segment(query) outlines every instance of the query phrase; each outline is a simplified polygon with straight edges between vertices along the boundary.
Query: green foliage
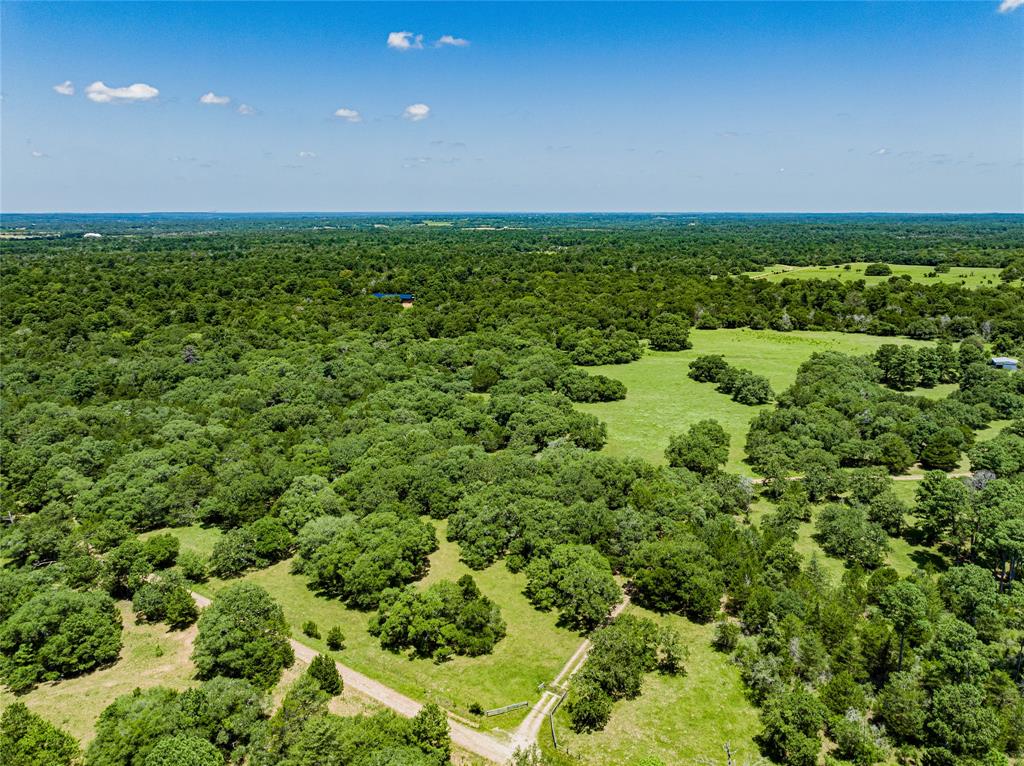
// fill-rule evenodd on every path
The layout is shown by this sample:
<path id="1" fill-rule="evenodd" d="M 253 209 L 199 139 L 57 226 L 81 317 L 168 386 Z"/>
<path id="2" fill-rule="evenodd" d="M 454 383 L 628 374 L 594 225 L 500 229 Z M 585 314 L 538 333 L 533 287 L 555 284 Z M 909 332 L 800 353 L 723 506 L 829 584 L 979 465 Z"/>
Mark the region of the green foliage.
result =
<path id="1" fill-rule="evenodd" d="M 252 523 L 232 530 L 218 539 L 214 546 L 210 560 L 211 572 L 220 577 L 236 577 L 251 568 L 263 568 L 288 556 L 293 542 L 293 537 L 281 520 L 265 516 Z"/>
<path id="2" fill-rule="evenodd" d="M 882 563 L 884 555 L 889 546 L 885 530 L 879 525 L 869 520 L 868 515 L 863 508 L 853 505 L 832 503 L 825 506 L 817 516 L 816 527 L 822 546 L 827 552 L 849 562 L 870 569 L 876 568 Z"/>
<path id="3" fill-rule="evenodd" d="M 182 576 L 170 573 L 163 576 L 153 577 L 137 589 L 132 599 L 132 607 L 137 619 L 144 622 L 165 622 L 172 628 L 181 629 L 195 623 L 199 615 L 198 609 Z"/>
<path id="4" fill-rule="evenodd" d="M 416 655 L 442 661 L 454 654 L 477 656 L 491 652 L 495 644 L 505 636 L 506 626 L 501 617 L 500 610 L 490 599 L 482 595 L 471 575 L 464 575 L 457 583 L 439 581 L 422 592 L 410 587 L 404 590 L 390 589 L 381 595 L 379 612 L 371 619 L 368 629 L 372 635 L 379 637 L 382 647 L 396 651 L 408 647 Z"/>
<path id="5" fill-rule="evenodd" d="M 206 740 L 193 735 L 181 734 L 159 740 L 144 761 L 144 766 L 222 766 L 224 758 L 215 746 Z"/>
<path id="6" fill-rule="evenodd" d="M 647 543 L 639 547 L 633 555 L 630 566 L 631 579 L 637 602 L 657 611 L 667 611 L 682 614 L 697 622 L 709 622 L 717 613 L 724 588 L 717 562 L 708 554 L 706 547 L 697 540 L 689 537 L 681 537 Z"/>
<path id="7" fill-rule="evenodd" d="M 671 467 L 683 467 L 700 474 L 709 474 L 719 469 L 728 460 L 729 436 L 716 420 L 703 420 L 690 427 L 686 434 L 671 437 L 666 452 L 666 457 Z"/>
<path id="8" fill-rule="evenodd" d="M 651 349 L 661 351 L 678 351 L 687 349 L 691 347 L 689 339 L 689 325 L 681 316 L 668 312 L 662 312 L 652 319 L 648 336 Z"/>
<path id="9" fill-rule="evenodd" d="M 345 635 L 339 626 L 332 626 L 328 632 L 326 638 L 326 643 L 329 650 L 338 651 L 345 649 Z"/>
<path id="10" fill-rule="evenodd" d="M 891 267 L 885 263 L 870 263 L 865 267 L 864 272 L 865 276 L 889 276 L 893 273 Z"/>
<path id="11" fill-rule="evenodd" d="M 317 623 L 311 620 L 308 620 L 303 623 L 302 628 L 303 634 L 310 638 L 319 639 L 321 636 Z"/>
<path id="12" fill-rule="evenodd" d="M 248 679 L 261 688 L 271 688 L 278 680 L 283 668 L 292 666 L 294 655 L 288 641 L 289 629 L 281 609 L 261 587 L 250 583 L 241 582 L 223 589 L 200 617 L 192 658 L 200 678 L 211 678 L 218 675 Z"/>
<path id="13" fill-rule="evenodd" d="M 143 544 L 143 552 L 154 569 L 164 569 L 174 565 L 179 554 L 179 542 L 177 537 L 172 534 L 166 533 L 149 537 Z"/>
<path id="14" fill-rule="evenodd" d="M 177 568 L 185 579 L 192 583 L 204 583 L 208 578 L 208 567 L 207 562 L 204 557 L 197 553 L 190 551 L 182 551 L 177 558 Z"/>
<path id="15" fill-rule="evenodd" d="M 121 648 L 121 618 L 112 600 L 104 594 L 93 592 L 82 593 L 64 589 L 41 591 L 18 608 L 0 627 L 0 650 L 4 680 L 12 691 L 25 691 L 37 683 L 80 674 L 116 660 Z"/>
<path id="16" fill-rule="evenodd" d="M 612 607 L 621 600 L 621 592 L 613 577 L 611 568 L 606 558 L 590 546 L 568 545 L 554 546 L 549 556 L 535 559 L 526 567 L 527 584 L 524 593 L 539 609 L 557 608 L 560 612 L 560 622 L 580 630 L 592 630 L 606 619 Z"/>
<path id="17" fill-rule="evenodd" d="M 613 702 L 620 699 L 632 699 L 640 694 L 644 674 L 661 666 L 663 671 L 673 673 L 682 672 L 682 657 L 677 651 L 678 637 L 671 633 L 662 631 L 650 620 L 626 614 L 594 632 L 591 637 L 592 647 L 586 661 L 573 678 L 565 705 L 573 729 L 578 732 L 602 730 L 610 716 Z"/>
<path id="18" fill-rule="evenodd" d="M 29 710 L 22 702 L 14 702 L 7 707 L 0 719 L 0 761 L 7 766 L 71 766 L 79 761 L 80 752 L 78 744 L 72 737 Z"/>
<path id="19" fill-rule="evenodd" d="M 343 689 L 343 683 L 335 662 L 324 655 L 318 654 L 310 664 L 307 672 L 317 683 L 322 690 L 332 697 L 341 693 Z"/>
<path id="20" fill-rule="evenodd" d="M 344 599 L 357 608 L 368 609 L 376 607 L 386 589 L 400 586 L 422 576 L 427 564 L 427 556 L 438 546 L 433 528 L 418 519 L 401 517 L 391 512 L 374 512 L 352 523 L 345 523 L 333 529 L 319 546 L 307 554 L 303 551 L 303 570 L 310 578 L 312 587 L 327 594 Z"/>

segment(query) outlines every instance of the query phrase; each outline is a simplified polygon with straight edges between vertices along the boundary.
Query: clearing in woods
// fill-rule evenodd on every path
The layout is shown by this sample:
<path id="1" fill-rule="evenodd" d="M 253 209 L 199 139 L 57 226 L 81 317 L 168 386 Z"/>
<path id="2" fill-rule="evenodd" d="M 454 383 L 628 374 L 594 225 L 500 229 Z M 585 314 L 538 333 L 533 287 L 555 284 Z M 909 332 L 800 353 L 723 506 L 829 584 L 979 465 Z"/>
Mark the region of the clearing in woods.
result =
<path id="1" fill-rule="evenodd" d="M 667 764 L 724 763 L 723 744 L 728 741 L 739 763 L 758 758 L 758 749 L 752 739 L 760 728 L 757 712 L 745 695 L 737 666 L 710 646 L 715 624 L 698 625 L 676 615 L 660 615 L 631 604 L 627 612 L 650 618 L 660 625 L 669 624 L 677 630 L 690 652 L 684 675 L 666 676 L 651 672 L 644 677 L 642 692 L 638 699 L 615 702 L 607 727 L 600 732 L 577 734 L 571 731 L 564 704 L 555 716 L 556 729 L 560 747 L 583 763 L 595 766 L 615 766 L 634 763 L 645 757 L 657 757 Z M 552 744 L 549 724 L 545 721 L 538 736 L 542 749 L 550 751 Z"/>
<path id="2" fill-rule="evenodd" d="M 890 264 L 893 276 L 910 276 L 913 282 L 929 285 L 936 284 L 958 285 L 971 289 L 983 287 L 997 287 L 1003 284 L 999 277 L 1000 269 L 992 267 L 952 267 L 946 273 L 935 273 L 933 266 Z M 875 285 L 888 280 L 890 276 L 865 276 L 864 271 L 868 263 L 859 262 L 829 266 L 793 266 L 777 264 L 756 272 L 746 272 L 750 278 L 779 282 L 785 279 L 818 280 L 837 279 L 843 281 L 864 280 L 867 285 Z"/>
<path id="3" fill-rule="evenodd" d="M 720 354 L 733 366 L 748 369 L 769 379 L 777 394 L 794 382 L 798 367 L 815 352 L 836 351 L 851 354 L 869 354 L 885 343 L 928 345 L 922 341 L 848 333 L 753 330 L 745 329 L 695 330 L 691 332 L 692 349 L 679 352 L 646 351 L 641 360 L 623 365 L 609 365 L 583 368 L 622 381 L 627 387 L 627 397 L 621 401 L 574 405 L 580 410 L 591 413 L 608 424 L 608 441 L 604 451 L 611 455 L 640 457 L 656 464 L 665 464 L 664 451 L 671 435 L 683 432 L 695 422 L 709 418 L 717 419 L 730 435 L 730 456 L 726 470 L 752 476 L 750 468 L 743 463 L 745 441 L 750 422 L 761 410 L 775 405 L 750 406 L 739 404 L 716 390 L 714 383 L 698 383 L 687 376 L 689 363 L 699 355 Z M 916 392 L 928 396 L 946 396 L 954 386 L 946 385 Z"/>
<path id="4" fill-rule="evenodd" d="M 307 587 L 305 577 L 290 573 L 291 560 L 246 574 L 243 578 L 263 586 L 283 608 L 294 638 L 321 651 L 326 651 L 325 641 L 304 636 L 300 629 L 307 620 L 316 622 L 323 637 L 332 626 L 340 626 L 346 637 L 346 649 L 334 654 L 340 662 L 420 702 L 435 702 L 454 713 L 481 721 L 481 729 L 498 729 L 511 732 L 529 711 L 529 707 L 492 718 L 473 717 L 467 708 L 475 702 L 486 710 L 522 701 L 536 702 L 539 683 L 551 681 L 582 640 L 578 633 L 556 626 L 557 613 L 537 611 L 521 593 L 525 585 L 524 573 L 512 574 L 502 561 L 482 571 L 472 571 L 458 560 L 458 544 L 446 541 L 446 521 L 435 522 L 440 548 L 431 556 L 429 573 L 416 585 L 422 588 L 441 579 L 455 580 L 467 573 L 472 575 L 483 593 L 498 603 L 507 626 L 507 636 L 496 645 L 492 654 L 476 657 L 456 657 L 443 663 L 385 651 L 366 628 L 372 613 L 350 609 L 336 599 L 319 596 Z M 193 527 L 169 530 L 182 538 L 184 548 L 208 554 L 219 532 Z M 195 590 L 210 597 L 231 581 L 211 580 Z"/>

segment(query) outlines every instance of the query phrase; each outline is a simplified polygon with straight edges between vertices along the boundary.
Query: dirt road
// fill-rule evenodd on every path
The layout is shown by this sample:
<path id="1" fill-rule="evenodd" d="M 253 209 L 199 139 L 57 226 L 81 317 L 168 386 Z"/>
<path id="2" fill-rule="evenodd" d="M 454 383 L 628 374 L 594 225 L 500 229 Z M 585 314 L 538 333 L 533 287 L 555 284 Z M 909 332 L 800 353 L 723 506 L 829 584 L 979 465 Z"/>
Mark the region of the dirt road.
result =
<path id="1" fill-rule="evenodd" d="M 336 664 L 346 688 L 355 690 L 379 702 L 395 712 L 406 717 L 413 717 L 421 710 L 422 704 L 340 663 Z M 498 764 L 504 764 L 512 757 L 514 746 L 501 741 L 490 735 L 473 729 L 448 716 L 452 742 L 462 748 Z M 315 658 L 318 652 L 314 649 L 294 639 L 289 640 L 297 659 L 308 664 Z M 200 608 L 208 606 L 212 602 L 209 598 L 193 592 L 192 597 Z"/>
<path id="2" fill-rule="evenodd" d="M 541 697 L 514 732 L 512 738 L 514 747 L 528 747 L 536 742 L 540 729 L 545 717 L 553 708 L 561 695 L 549 690 L 545 690 Z M 584 639 L 574 653 L 566 662 L 554 680 L 553 685 L 558 686 L 568 679 L 582 664 L 590 650 L 592 642 L 588 639 Z M 614 619 L 629 605 L 630 601 L 628 595 L 610 612 L 609 619 Z"/>

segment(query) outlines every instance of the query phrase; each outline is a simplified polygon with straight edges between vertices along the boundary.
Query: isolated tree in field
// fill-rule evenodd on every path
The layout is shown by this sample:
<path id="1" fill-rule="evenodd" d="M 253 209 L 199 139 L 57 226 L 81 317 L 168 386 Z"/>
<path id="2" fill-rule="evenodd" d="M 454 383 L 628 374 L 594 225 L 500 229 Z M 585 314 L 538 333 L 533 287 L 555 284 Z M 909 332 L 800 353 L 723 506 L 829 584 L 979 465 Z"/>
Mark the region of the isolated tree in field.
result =
<path id="1" fill-rule="evenodd" d="M 712 382 L 717 383 L 720 377 L 730 366 L 725 360 L 723 355 L 702 355 L 690 362 L 688 368 L 688 376 L 692 379 L 698 382 Z"/>
<path id="2" fill-rule="evenodd" d="M 698 422 L 689 428 L 686 434 L 672 436 L 665 454 L 670 466 L 686 468 L 697 473 L 705 475 L 713 473 L 728 461 L 729 436 L 717 421 L 709 419 Z"/>
<path id="3" fill-rule="evenodd" d="M 61 589 L 57 590 L 42 590 L 16 610 L 0 627 L 0 653 L 4 658 L 2 666 L 5 682 L 14 691 L 24 691 L 41 682 L 80 674 L 117 659 L 121 648 L 122 618 L 110 597 L 98 592 L 82 592 Z"/>
<path id="4" fill-rule="evenodd" d="M 14 702 L 8 706 L 0 719 L 0 762 L 7 766 L 69 766 L 78 761 L 80 750 L 74 738 L 31 711 L 21 702 Z"/>
<path id="5" fill-rule="evenodd" d="M 888 587 L 883 593 L 881 599 L 882 611 L 892 624 L 899 638 L 897 669 L 901 671 L 906 641 L 908 637 L 923 632 L 927 626 L 928 606 L 926 597 L 917 586 L 905 579 Z"/>
<path id="6" fill-rule="evenodd" d="M 288 640 L 289 629 L 282 610 L 263 588 L 252 583 L 240 582 L 222 590 L 200 617 L 197 636 L 192 657 L 201 678 L 210 678 L 217 675 L 248 679 L 261 688 L 270 688 L 278 681 L 283 668 L 292 666 L 294 655 Z"/>
<path id="7" fill-rule="evenodd" d="M 649 333 L 650 347 L 655 350 L 664 351 L 676 351 L 688 349 L 691 345 L 689 338 L 689 325 L 683 318 L 676 314 L 664 311 L 652 320 Z"/>

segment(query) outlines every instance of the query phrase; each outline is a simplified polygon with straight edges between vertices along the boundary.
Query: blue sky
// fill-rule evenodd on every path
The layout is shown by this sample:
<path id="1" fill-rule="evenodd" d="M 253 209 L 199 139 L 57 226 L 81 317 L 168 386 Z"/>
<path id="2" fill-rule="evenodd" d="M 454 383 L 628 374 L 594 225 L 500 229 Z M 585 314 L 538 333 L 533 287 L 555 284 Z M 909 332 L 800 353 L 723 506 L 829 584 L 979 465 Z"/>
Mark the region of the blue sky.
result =
<path id="1" fill-rule="evenodd" d="M 1024 211 L 1024 7 L 1000 11 L 999 0 L 977 2 L 661 3 L 368 3 L 2 3 L 2 169 L 0 207 L 5 211 L 802 211 Z"/>

